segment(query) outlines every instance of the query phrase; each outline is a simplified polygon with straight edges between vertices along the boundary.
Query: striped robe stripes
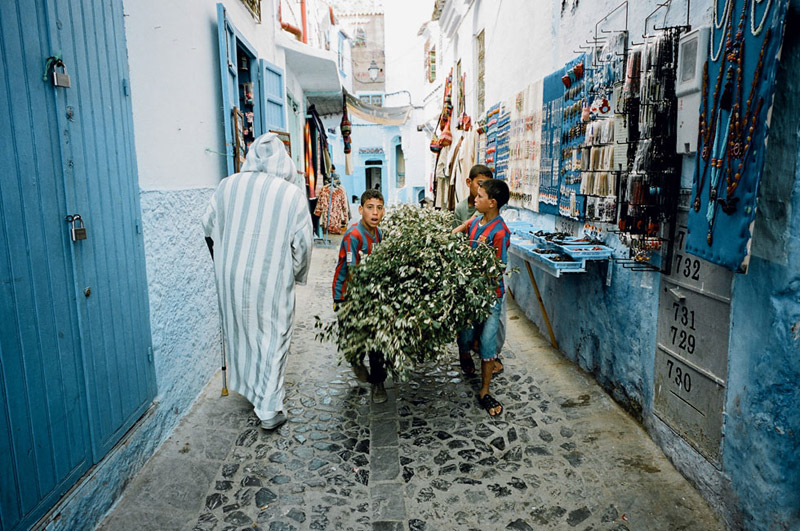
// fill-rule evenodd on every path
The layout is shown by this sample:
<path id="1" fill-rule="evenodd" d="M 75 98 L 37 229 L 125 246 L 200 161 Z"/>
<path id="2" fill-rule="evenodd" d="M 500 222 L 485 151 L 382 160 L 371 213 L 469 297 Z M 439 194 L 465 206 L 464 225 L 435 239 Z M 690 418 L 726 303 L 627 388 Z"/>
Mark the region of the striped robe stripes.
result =
<path id="1" fill-rule="evenodd" d="M 214 241 L 214 262 L 218 297 L 230 370 L 230 388 L 246 397 L 254 406 L 256 414 L 262 419 L 269 418 L 283 409 L 285 367 L 293 327 L 295 300 L 295 283 L 305 284 L 310 265 L 312 244 L 312 226 L 307 200 L 302 189 L 292 183 L 297 174 L 294 165 L 277 136 L 271 133 L 257 138 L 251 146 L 241 172 L 223 179 L 214 194 L 202 220 L 206 236 Z"/>

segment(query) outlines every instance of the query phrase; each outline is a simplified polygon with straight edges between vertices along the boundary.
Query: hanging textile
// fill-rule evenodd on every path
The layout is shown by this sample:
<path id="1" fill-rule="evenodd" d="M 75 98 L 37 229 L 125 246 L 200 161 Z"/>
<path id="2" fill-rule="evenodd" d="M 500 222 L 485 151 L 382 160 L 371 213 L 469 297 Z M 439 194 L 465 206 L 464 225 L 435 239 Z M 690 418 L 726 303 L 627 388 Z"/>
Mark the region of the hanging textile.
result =
<path id="1" fill-rule="evenodd" d="M 351 140 L 352 125 L 349 119 L 347 111 L 347 99 L 346 94 L 343 94 L 343 98 L 342 119 L 340 123 L 340 129 L 343 139 L 345 159 L 345 174 L 350 176 L 353 172 L 353 166 Z"/>
<path id="2" fill-rule="evenodd" d="M 320 223 L 322 227 L 327 229 L 330 233 L 341 234 L 346 231 L 350 215 L 349 206 L 344 188 L 338 186 L 324 185 L 321 191 L 314 214 L 320 217 Z"/>
<path id="3" fill-rule="evenodd" d="M 309 199 L 316 199 L 316 174 L 313 161 L 313 145 L 311 139 L 311 126 L 308 120 L 307 120 L 304 127 L 304 140 L 305 166 L 307 193 Z"/>

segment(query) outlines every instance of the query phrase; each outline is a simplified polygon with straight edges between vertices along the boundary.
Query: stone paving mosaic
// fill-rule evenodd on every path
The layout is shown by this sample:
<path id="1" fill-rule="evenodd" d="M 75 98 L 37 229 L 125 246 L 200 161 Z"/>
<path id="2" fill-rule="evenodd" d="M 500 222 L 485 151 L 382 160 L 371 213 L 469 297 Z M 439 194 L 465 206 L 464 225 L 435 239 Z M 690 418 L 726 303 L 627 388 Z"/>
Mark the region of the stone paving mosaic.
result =
<path id="1" fill-rule="evenodd" d="M 276 530 L 307 529 L 370 529 L 369 501 L 369 395 L 366 389 L 354 386 L 339 375 L 328 382 L 312 381 L 287 385 L 287 408 L 290 420 L 275 432 L 267 432 L 258 427 L 258 419 L 253 415 L 234 442 L 232 451 L 216 477 L 212 491 L 206 496 L 204 509 L 194 529 L 203 530 L 265 529 Z M 360 504 L 351 505 L 353 500 L 362 500 Z"/>
<path id="2" fill-rule="evenodd" d="M 204 531 L 263 530 L 426 530 L 563 529 L 620 531 L 627 530 L 710 530 L 722 528 L 699 494 L 675 470 L 639 425 L 624 414 L 593 380 L 551 349 L 513 302 L 509 306 L 507 347 L 503 353 L 505 372 L 493 380 L 492 392 L 506 407 L 501 417 L 492 419 L 476 403 L 479 379 L 462 377 L 454 345 L 451 365 L 419 367 L 411 381 L 387 385 L 389 400 L 383 405 L 370 404 L 369 386 L 357 383 L 348 368 L 337 364 L 334 346 L 315 342 L 314 315 L 333 319 L 329 289 L 336 249 L 315 249 L 310 285 L 298 289 L 296 326 L 286 378 L 288 423 L 272 433 L 262 430 L 247 401 L 235 393 L 219 399 L 219 389 L 207 389 L 196 406 L 134 482 L 100 529 L 183 529 Z M 197 499 L 171 503 L 169 492 L 206 492 Z M 210 473 L 196 474 L 185 464 L 196 462 Z"/>

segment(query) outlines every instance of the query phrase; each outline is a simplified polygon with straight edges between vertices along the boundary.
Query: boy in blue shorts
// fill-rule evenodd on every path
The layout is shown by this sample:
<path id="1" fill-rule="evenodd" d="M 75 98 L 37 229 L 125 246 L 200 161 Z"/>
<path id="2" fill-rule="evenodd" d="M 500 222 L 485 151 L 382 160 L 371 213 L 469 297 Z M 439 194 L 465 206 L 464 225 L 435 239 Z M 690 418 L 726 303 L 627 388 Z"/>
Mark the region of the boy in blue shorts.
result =
<path id="1" fill-rule="evenodd" d="M 362 255 L 368 255 L 382 239 L 382 233 L 378 226 L 384 215 L 384 200 L 380 191 L 376 189 L 368 189 L 362 194 L 358 210 L 362 220 L 348 229 L 343 236 L 339 252 L 338 262 L 336 267 L 332 286 L 334 305 L 344 301 L 349 277 L 349 267 L 359 264 Z M 372 400 L 376 403 L 382 403 L 388 400 L 384 385 L 387 375 L 384 358 L 382 352 L 369 352 L 370 370 L 368 374 L 362 362 L 352 365 L 353 371 L 359 380 L 371 382 L 372 388 Z"/>
<path id="2" fill-rule="evenodd" d="M 472 249 L 481 244 L 492 246 L 503 263 L 507 263 L 507 250 L 510 244 L 510 232 L 499 212 L 500 208 L 509 201 L 509 189 L 505 182 L 497 179 L 489 179 L 481 183 L 475 199 L 476 211 L 482 215 L 474 217 L 458 226 L 453 232 L 466 232 Z M 489 389 L 497 358 L 497 336 L 505 290 L 504 281 L 501 275 L 496 291 L 497 301 L 492 308 L 489 316 L 486 320 L 460 332 L 457 340 L 460 358 L 470 357 L 469 350 L 475 338 L 480 338 L 481 372 L 482 383 L 478 398 L 480 404 L 490 416 L 497 416 L 503 411 L 502 405 L 489 393 Z"/>

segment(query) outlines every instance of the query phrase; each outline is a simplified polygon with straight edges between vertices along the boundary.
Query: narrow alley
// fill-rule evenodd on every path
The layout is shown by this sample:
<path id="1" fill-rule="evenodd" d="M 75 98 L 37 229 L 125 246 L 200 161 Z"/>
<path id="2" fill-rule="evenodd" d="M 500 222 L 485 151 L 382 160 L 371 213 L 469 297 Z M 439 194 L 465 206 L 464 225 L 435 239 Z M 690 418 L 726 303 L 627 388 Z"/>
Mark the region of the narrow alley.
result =
<path id="1" fill-rule="evenodd" d="M 800 523 L 800 36 L 800 0 L 0 0 L 0 474 L 0 531 L 355 530 L 799 531 Z M 225 354 L 230 395 L 221 396 Z"/>
<path id="2" fill-rule="evenodd" d="M 648 435 L 592 379 L 551 348 L 513 302 L 509 304 L 507 342 L 503 354 L 506 370 L 497 380 L 496 393 L 507 407 L 500 419 L 490 419 L 476 402 L 477 381 L 463 379 L 454 345 L 452 365 L 422 367 L 409 382 L 392 384 L 387 404 L 370 404 L 368 384 L 358 384 L 347 364 L 337 365 L 335 345 L 315 342 L 314 315 L 331 320 L 330 281 L 335 263 L 335 248 L 315 248 L 308 285 L 298 287 L 296 322 L 286 380 L 289 422 L 275 432 L 262 431 L 249 403 L 236 393 L 220 398 L 221 380 L 219 372 L 175 431 L 127 488 L 116 507 L 99 527 L 102 531 L 186 529 L 191 530 L 345 530 L 546 529 L 615 530 L 708 530 L 724 529 L 699 493 L 679 474 Z"/>

